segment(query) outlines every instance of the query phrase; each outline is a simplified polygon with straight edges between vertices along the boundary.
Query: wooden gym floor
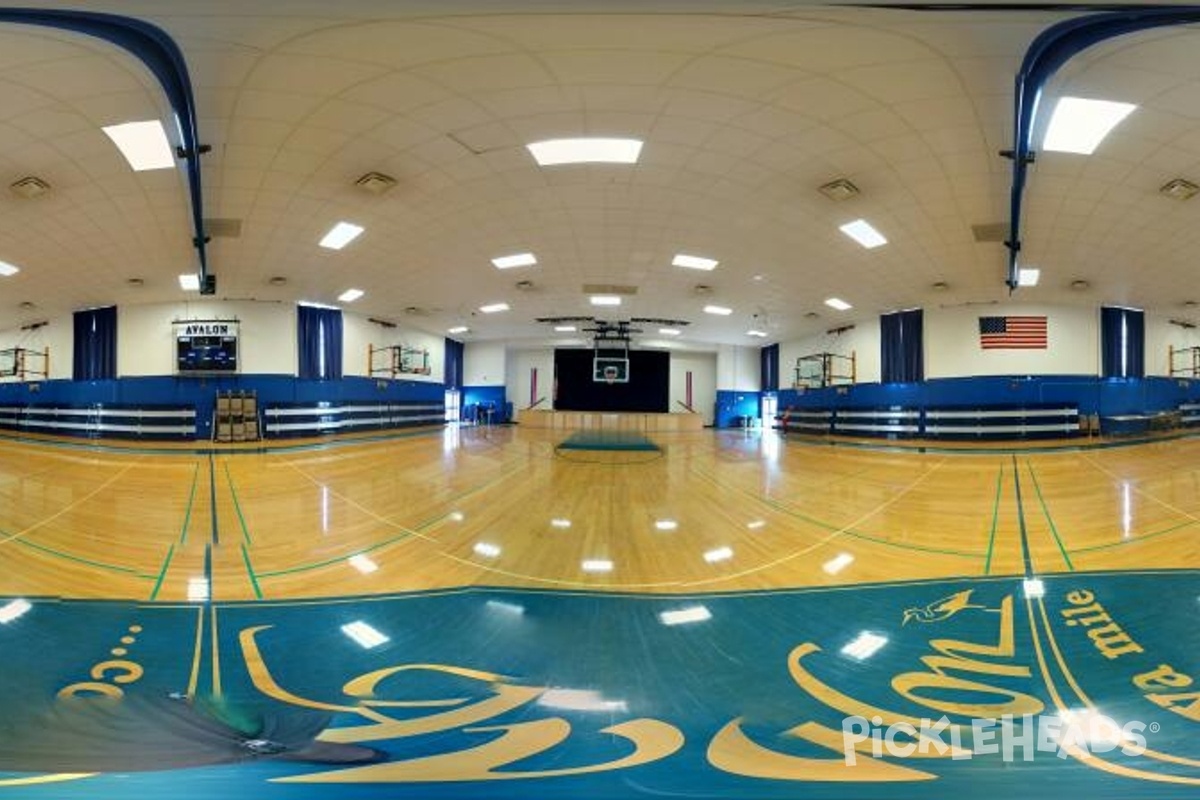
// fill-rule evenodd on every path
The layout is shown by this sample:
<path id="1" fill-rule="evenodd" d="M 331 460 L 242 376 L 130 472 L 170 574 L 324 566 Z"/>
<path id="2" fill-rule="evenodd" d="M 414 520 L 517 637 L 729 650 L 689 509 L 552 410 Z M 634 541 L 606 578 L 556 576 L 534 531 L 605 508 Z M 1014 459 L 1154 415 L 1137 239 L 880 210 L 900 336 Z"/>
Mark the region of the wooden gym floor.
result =
<path id="1" fill-rule="evenodd" d="M 1100 449 L 931 451 L 836 446 L 759 431 L 653 434 L 658 450 L 561 450 L 562 432 L 497 427 L 435 430 L 258 452 L 0 439 L 0 598 L 34 599 L 34 612 L 0 630 L 8 676 L 0 701 L 35 728 L 58 696 L 144 693 L 249 702 L 267 697 L 288 708 L 332 714 L 323 741 L 375 743 L 386 763 L 324 772 L 263 758 L 246 767 L 210 767 L 203 780 L 127 763 L 114 751 L 112 767 L 40 755 L 65 741 L 53 723 L 43 749 L 0 748 L 0 788 L 35 796 L 114 797 L 133 790 L 105 774 L 133 770 L 148 790 L 200 797 L 218 785 L 228 796 L 307 797 L 328 784 L 354 788 L 353 797 L 630 796 L 668 791 L 699 797 L 844 797 L 844 781 L 862 781 L 855 796 L 924 796 L 912 782 L 941 780 L 941 790 L 988 798 L 1010 794 L 1032 775 L 992 761 L 862 758 L 856 768 L 827 763 L 833 746 L 809 729 L 775 740 L 816 711 L 800 704 L 781 717 L 785 696 L 842 714 L 870 695 L 874 709 L 917 703 L 913 714 L 980 716 L 984 697 L 1030 697 L 1011 712 L 1096 706 L 1159 725 L 1156 758 L 1038 755 L 1064 786 L 1098 796 L 1194 797 L 1200 785 L 1200 700 L 1184 691 L 1200 673 L 1200 641 L 1194 624 L 1200 563 L 1200 440 L 1190 438 Z M 425 702 L 405 693 L 403 723 L 365 689 L 402 669 L 431 672 L 411 687 L 442 698 L 446 681 L 469 682 L 497 716 L 527 701 L 577 727 L 599 701 L 618 735 L 568 738 L 521 718 L 502 729 L 530 733 L 479 745 L 481 713 L 422 728 L 410 715 Z M 826 674 L 851 681 L 838 692 L 807 674 L 800 657 L 867 631 L 891 645 Z M 367 612 L 388 623 L 394 642 L 358 655 L 343 655 L 342 625 Z M 1071 610 L 1093 602 L 1112 633 L 1074 627 Z M 934 650 L 985 683 L 949 679 L 921 655 Z M 102 643 L 104 635 L 135 628 L 141 656 Z M 903 690 L 925 662 L 940 695 Z M 699 624 L 674 626 L 671 611 L 696 612 Z M 1014 662 L 983 667 L 965 652 Z M 360 735 L 346 717 L 386 729 Z M 467 743 L 444 753 L 449 727 Z M 795 742 L 823 747 L 824 763 Z M 841 741 L 836 714 L 825 723 Z"/>

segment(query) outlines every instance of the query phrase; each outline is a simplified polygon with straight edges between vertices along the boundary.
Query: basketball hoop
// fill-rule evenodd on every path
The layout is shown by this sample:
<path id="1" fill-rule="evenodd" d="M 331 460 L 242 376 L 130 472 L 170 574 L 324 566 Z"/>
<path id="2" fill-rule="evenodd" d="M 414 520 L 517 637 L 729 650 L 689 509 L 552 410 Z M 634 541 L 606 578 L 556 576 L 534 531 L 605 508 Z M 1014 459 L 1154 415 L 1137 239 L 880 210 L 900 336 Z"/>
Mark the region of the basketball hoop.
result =
<path id="1" fill-rule="evenodd" d="M 619 373 L 617 367 L 613 366 L 605 366 L 603 372 L 603 377 L 605 382 L 610 386 L 615 383 Z"/>

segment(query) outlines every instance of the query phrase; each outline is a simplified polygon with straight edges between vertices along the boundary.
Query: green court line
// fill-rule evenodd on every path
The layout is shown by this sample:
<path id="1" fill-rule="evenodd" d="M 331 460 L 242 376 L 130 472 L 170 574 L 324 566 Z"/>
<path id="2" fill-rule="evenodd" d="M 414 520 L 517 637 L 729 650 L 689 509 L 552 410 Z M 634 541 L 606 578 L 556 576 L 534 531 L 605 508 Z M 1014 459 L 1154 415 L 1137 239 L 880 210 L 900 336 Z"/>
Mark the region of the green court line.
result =
<path id="1" fill-rule="evenodd" d="M 288 568 L 259 573 L 259 577 L 266 578 L 309 571 L 333 564 L 345 561 L 351 557 L 372 552 L 379 549 L 411 537 L 411 533 L 406 532 L 363 549 L 352 552 L 348 554 L 320 561 Z"/>
<path id="2" fill-rule="evenodd" d="M 1036 493 L 1047 521 L 1050 527 L 1053 537 L 1069 570 L 1073 572 L 1075 568 L 1072 563 L 1058 531 L 1051 516 L 1040 488 L 1032 463 L 1026 460 L 1026 465 L 1034 484 Z"/>
<path id="3" fill-rule="evenodd" d="M 139 572 L 135 569 L 92 560 L 66 553 L 23 539 L 14 539 L 12 543 L 32 548 L 63 559 L 104 569 L 132 575 L 138 578 L 153 580 L 154 576 Z"/>
<path id="4" fill-rule="evenodd" d="M 193 479 L 185 512 L 185 516 L 179 541 L 181 545 L 185 544 L 189 525 L 198 478 L 198 473 L 199 461 L 194 465 Z"/>
<path id="5" fill-rule="evenodd" d="M 224 468 L 238 519 L 241 527 L 245 543 L 251 543 L 252 541 L 240 505 L 236 491 L 229 469 L 228 462 L 224 462 Z"/>
<path id="6" fill-rule="evenodd" d="M 738 488 L 734 490 L 789 516 L 796 518 L 829 532 L 838 533 L 855 538 L 902 549 L 975 559 L 985 558 L 982 554 L 899 542 L 836 525 L 811 517 L 771 498 L 760 497 L 745 489 Z M 694 474 L 721 488 L 729 488 L 720 482 L 713 476 L 698 470 L 692 469 Z"/>
<path id="7" fill-rule="evenodd" d="M 1169 527 L 1165 529 L 1141 536 L 1103 544 L 1077 548 L 1069 551 L 1076 554 L 1108 549 L 1134 544 L 1149 539 L 1177 531 L 1196 524 L 1196 520 L 1188 520 L 1183 522 Z"/>
<path id="8" fill-rule="evenodd" d="M 158 595 L 173 557 L 174 548 L 174 544 L 171 544 L 151 593 L 150 592 L 149 601 L 155 601 Z"/>
<path id="9" fill-rule="evenodd" d="M 984 568 L 984 574 L 989 575 L 991 566 L 998 523 L 998 513 L 1002 488 L 1002 482 L 1004 467 L 1003 461 L 1001 462 L 997 478 L 996 489 L 991 527 Z"/>
<path id="10" fill-rule="evenodd" d="M 251 563 L 246 544 L 242 542 L 241 547 L 244 562 L 253 588 L 257 599 L 263 599 L 263 595 L 255 573 Z"/>

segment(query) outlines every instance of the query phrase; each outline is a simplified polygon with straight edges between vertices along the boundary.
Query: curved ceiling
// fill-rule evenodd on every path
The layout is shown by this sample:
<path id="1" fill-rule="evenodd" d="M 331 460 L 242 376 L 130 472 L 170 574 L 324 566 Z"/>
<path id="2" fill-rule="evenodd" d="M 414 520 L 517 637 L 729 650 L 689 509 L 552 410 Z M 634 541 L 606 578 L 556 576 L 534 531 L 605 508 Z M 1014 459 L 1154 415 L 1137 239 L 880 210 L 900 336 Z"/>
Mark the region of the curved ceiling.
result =
<path id="1" fill-rule="evenodd" d="M 973 226 L 1007 224 L 1010 164 L 997 153 L 1012 146 L 1013 79 L 1029 41 L 1065 14 L 1046 11 L 930 12 L 785 4 L 509 4 L 502 14 L 482 4 L 280 3 L 248 15 L 237 4 L 188 1 L 169 4 L 102 2 L 88 8 L 136 16 L 160 26 L 180 44 L 192 73 L 202 142 L 206 216 L 240 221 L 239 237 L 215 236 L 208 250 L 220 297 L 332 303 L 348 287 L 366 292 L 352 310 L 439 332 L 463 323 L 473 339 L 553 341 L 537 317 L 593 314 L 582 287 L 601 283 L 637 288 L 609 318 L 658 317 L 688 320 L 683 342 L 759 344 L 745 333 L 753 327 L 785 340 L 900 308 L 1005 301 L 1006 255 L 1002 243 L 977 240 Z M 39 175 L 53 190 L 34 201 L 0 194 L 0 257 L 22 270 L 0 281 L 0 329 L 96 304 L 196 300 L 177 286 L 176 275 L 196 269 L 183 169 L 133 173 L 100 130 L 101 125 L 168 115 L 154 81 L 132 58 L 100 42 L 25 27 L 0 28 L 0 180 Z M 1194 27 L 1135 34 L 1089 49 L 1066 66 L 1047 89 L 1046 103 L 1067 92 L 1140 105 L 1091 157 L 1043 152 L 1030 170 L 1021 257 L 1043 269 L 1041 286 L 1020 290 L 1018 300 L 1041 303 L 1123 303 L 1173 310 L 1189 296 L 1196 204 L 1163 197 L 1158 188 L 1176 176 L 1200 183 L 1200 64 Z M 523 145 L 533 141 L 579 135 L 636 137 L 646 141 L 637 165 L 538 167 Z M 366 233 L 342 251 L 324 250 L 316 242 L 339 219 L 363 225 Z M 890 241 L 867 251 L 840 233 L 839 224 L 865 217 Z M 372 170 L 393 176 L 397 187 L 378 197 L 354 187 L 355 179 Z M 526 250 L 537 254 L 534 267 L 499 271 L 489 259 Z M 835 203 L 817 188 L 840 177 L 854 182 L 861 194 Z M 670 266 L 680 251 L 720 260 L 711 273 Z M 477 307 L 501 300 L 512 310 L 484 317 Z M 702 312 L 708 302 L 735 310 L 721 319 Z M 854 304 L 840 313 L 822 304 L 833 295 Z"/>

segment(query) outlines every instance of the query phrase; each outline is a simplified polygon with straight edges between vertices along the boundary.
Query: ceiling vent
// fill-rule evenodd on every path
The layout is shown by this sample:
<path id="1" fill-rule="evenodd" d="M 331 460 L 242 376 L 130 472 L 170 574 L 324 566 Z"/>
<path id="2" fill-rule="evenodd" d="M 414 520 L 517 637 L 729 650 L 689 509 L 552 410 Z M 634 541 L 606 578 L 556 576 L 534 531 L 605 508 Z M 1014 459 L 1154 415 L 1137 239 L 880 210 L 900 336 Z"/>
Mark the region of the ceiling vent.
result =
<path id="1" fill-rule="evenodd" d="M 18 308 L 22 310 L 32 310 L 38 308 L 33 302 L 27 301 L 23 301 L 19 303 Z"/>
<path id="2" fill-rule="evenodd" d="M 990 223 L 988 224 L 982 224 L 972 225 L 972 231 L 976 242 L 985 243 L 1000 243 L 1004 242 L 1007 235 L 1009 227 L 1007 223 Z"/>
<path id="3" fill-rule="evenodd" d="M 695 294 L 704 296 L 711 295 L 714 290 L 711 285 L 701 284 L 697 284 L 693 290 Z"/>
<path id="4" fill-rule="evenodd" d="M 27 176 L 11 184 L 10 189 L 13 193 L 25 199 L 35 199 L 49 192 L 51 187 L 46 181 L 34 176 Z"/>
<path id="5" fill-rule="evenodd" d="M 205 232 L 209 237 L 218 238 L 236 238 L 240 237 L 242 228 L 242 220 L 233 218 L 206 218 L 203 223 Z"/>
<path id="6" fill-rule="evenodd" d="M 1176 178 L 1163 185 L 1159 190 L 1161 194 L 1176 200 L 1181 201 L 1188 200 L 1200 192 L 1200 187 L 1190 181 L 1180 178 Z"/>
<path id="7" fill-rule="evenodd" d="M 396 186 L 398 182 L 393 178 L 380 172 L 368 172 L 355 181 L 355 186 L 368 193 L 375 195 L 381 195 L 387 192 Z"/>
<path id="8" fill-rule="evenodd" d="M 514 285 L 517 290 L 525 292 L 533 291 L 536 287 L 532 280 L 522 280 L 515 283 Z"/>
<path id="9" fill-rule="evenodd" d="M 288 283 L 288 279 L 283 276 L 273 276 L 268 279 L 268 284 L 272 286 L 283 286 Z"/>
<path id="10" fill-rule="evenodd" d="M 949 284 L 943 281 L 939 281 L 932 284 L 931 286 L 931 290 L 941 292 L 949 290 Z"/>
<path id="11" fill-rule="evenodd" d="M 132 288 L 142 288 L 145 284 L 144 279 L 137 277 L 131 277 L 126 280 L 126 285 Z"/>
<path id="12" fill-rule="evenodd" d="M 832 200 L 840 202 L 849 199 L 858 195 L 860 191 L 852 182 L 846 179 L 838 179 L 818 187 L 820 192 Z"/>
<path id="13" fill-rule="evenodd" d="M 590 295 L 625 295 L 629 296 L 636 295 L 638 291 L 638 287 L 625 285 L 599 284 L 586 284 L 582 286 L 582 293 Z"/>
<path id="14" fill-rule="evenodd" d="M 1080 279 L 1076 279 L 1070 282 L 1070 289 L 1077 291 L 1087 291 L 1090 287 L 1090 283 L 1086 280 Z"/>

